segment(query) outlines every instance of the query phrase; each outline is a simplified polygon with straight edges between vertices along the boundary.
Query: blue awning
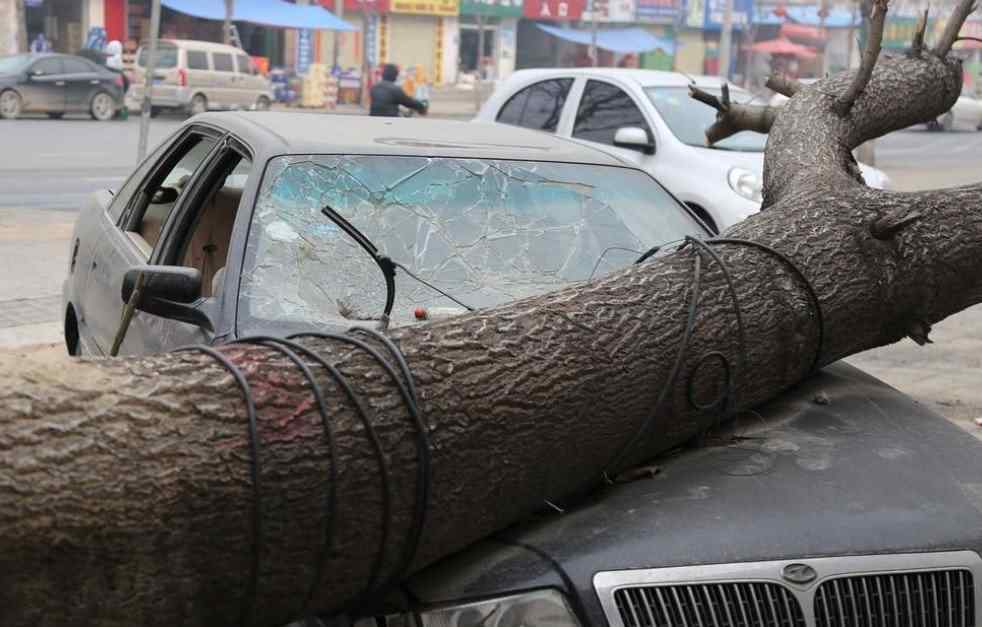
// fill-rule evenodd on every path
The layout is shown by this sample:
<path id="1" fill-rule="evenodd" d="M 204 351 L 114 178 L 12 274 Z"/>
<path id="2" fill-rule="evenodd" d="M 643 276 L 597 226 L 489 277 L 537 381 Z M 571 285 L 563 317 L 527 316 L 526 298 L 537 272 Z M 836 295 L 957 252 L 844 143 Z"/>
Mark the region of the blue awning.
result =
<path id="1" fill-rule="evenodd" d="M 298 5 L 278 0 L 234 0 L 233 20 L 277 27 L 318 30 L 349 31 L 358 30 L 318 4 L 308 5 Z M 216 20 L 225 20 L 225 9 L 223 0 L 161 0 L 162 5 L 174 11 L 205 19 Z"/>
<path id="2" fill-rule="evenodd" d="M 647 52 L 659 49 L 671 54 L 675 49 L 675 40 L 658 38 L 642 28 L 614 28 L 597 30 L 596 44 L 598 48 L 622 54 Z M 541 24 L 536 24 L 540 29 L 549 34 L 564 40 L 580 44 L 590 45 L 592 41 L 592 35 L 590 31 L 562 28 Z"/>
<path id="3" fill-rule="evenodd" d="M 754 24 L 763 24 L 778 25 L 786 21 L 811 26 L 819 26 L 822 22 L 816 6 L 786 6 L 787 19 L 773 14 L 772 10 L 755 11 Z M 861 19 L 851 10 L 835 8 L 830 10 L 824 22 L 825 27 L 830 29 L 855 27 L 861 25 Z"/>

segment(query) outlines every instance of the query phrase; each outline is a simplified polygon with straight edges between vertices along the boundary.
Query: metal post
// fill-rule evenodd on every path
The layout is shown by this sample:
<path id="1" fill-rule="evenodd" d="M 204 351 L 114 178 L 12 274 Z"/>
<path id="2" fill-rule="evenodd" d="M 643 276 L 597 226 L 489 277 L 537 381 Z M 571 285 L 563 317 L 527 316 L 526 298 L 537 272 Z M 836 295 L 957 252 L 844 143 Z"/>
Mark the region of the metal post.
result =
<path id="1" fill-rule="evenodd" d="M 733 0 L 725 0 L 724 8 L 723 21 L 721 29 L 719 48 L 719 63 L 718 76 L 725 80 L 729 80 L 730 56 L 731 58 L 733 17 L 732 13 L 733 7 Z"/>
<path id="2" fill-rule="evenodd" d="M 828 48 L 829 40 L 827 31 L 825 26 L 826 20 L 826 15 L 828 12 L 828 0 L 821 0 L 819 14 L 819 30 L 824 39 L 821 51 L 820 64 L 820 77 L 825 77 L 828 73 Z"/>
<path id="3" fill-rule="evenodd" d="M 341 48 L 341 31 L 333 31 L 333 59 L 332 68 L 339 67 L 339 63 Z M 340 19 L 344 19 L 344 0 L 335 0 L 335 14 Z"/>
<path id="4" fill-rule="evenodd" d="M 590 22 L 591 30 L 591 42 L 589 54 L 591 58 L 592 66 L 597 67 L 599 62 L 598 59 L 597 36 L 597 20 L 598 0 L 591 0 L 591 18 Z"/>
<path id="5" fill-rule="evenodd" d="M 154 77 L 157 63 L 161 8 L 160 7 L 160 0 L 152 0 L 149 49 L 145 69 L 145 78 L 144 95 L 141 110 L 141 116 L 138 149 L 138 162 L 142 161 L 147 151 L 147 144 L 152 104 L 152 97 Z"/>
<path id="6" fill-rule="evenodd" d="M 223 40 L 226 45 L 231 45 L 231 34 L 232 20 L 234 12 L 234 0 L 225 0 L 225 15 L 223 25 Z"/>
<path id="7" fill-rule="evenodd" d="M 478 32 L 476 63 L 475 96 L 475 110 L 479 111 L 482 104 L 482 60 L 484 48 L 484 16 L 479 13 L 475 16 Z"/>
<path id="8" fill-rule="evenodd" d="M 24 0 L 15 0 L 16 37 L 16 44 L 18 53 L 28 52 L 28 48 L 29 44 L 28 40 L 26 16 L 26 12 Z"/>

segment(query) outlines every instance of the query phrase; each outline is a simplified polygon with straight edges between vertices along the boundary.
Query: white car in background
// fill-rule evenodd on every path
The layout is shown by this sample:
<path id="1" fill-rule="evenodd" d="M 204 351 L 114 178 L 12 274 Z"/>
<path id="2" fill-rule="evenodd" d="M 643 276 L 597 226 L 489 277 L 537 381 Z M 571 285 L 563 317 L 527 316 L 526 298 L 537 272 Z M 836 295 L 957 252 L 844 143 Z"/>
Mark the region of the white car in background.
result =
<path id="1" fill-rule="evenodd" d="M 982 102 L 971 91 L 966 89 L 962 93 L 952 108 L 938 119 L 928 123 L 928 128 L 932 130 L 949 131 L 959 128 L 965 128 L 982 131 Z"/>
<path id="2" fill-rule="evenodd" d="M 645 70 L 598 68 L 520 70 L 499 86 L 479 112 L 475 120 L 512 124 L 584 141 L 614 153 L 646 170 L 697 213 L 713 231 L 721 231 L 760 210 L 765 135 L 749 132 L 740 133 L 707 148 L 703 131 L 715 121 L 715 110 L 688 97 L 689 83 L 719 96 L 721 83 L 718 77 L 690 76 L 679 73 Z M 862 165 L 865 180 L 873 187 L 886 188 L 889 179 L 880 170 Z M 731 86 L 730 95 L 737 102 L 747 102 L 753 98 L 747 91 Z"/>

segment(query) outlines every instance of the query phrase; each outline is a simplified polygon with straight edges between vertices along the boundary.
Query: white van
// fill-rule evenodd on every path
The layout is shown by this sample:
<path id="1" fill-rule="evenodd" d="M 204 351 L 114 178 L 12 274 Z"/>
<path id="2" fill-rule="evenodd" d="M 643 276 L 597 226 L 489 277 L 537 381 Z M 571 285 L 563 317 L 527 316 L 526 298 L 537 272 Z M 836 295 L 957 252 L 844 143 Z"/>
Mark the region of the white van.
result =
<path id="1" fill-rule="evenodd" d="M 259 73 L 251 59 L 242 49 L 200 40 L 159 40 L 157 64 L 152 97 L 152 112 L 156 114 L 162 110 L 180 110 L 192 115 L 210 110 L 235 109 L 248 109 L 265 110 L 270 107 L 273 97 L 269 81 Z M 134 69 L 134 80 L 128 96 L 132 108 L 139 108 L 143 98 L 148 47 L 144 46 L 138 52 Z"/>

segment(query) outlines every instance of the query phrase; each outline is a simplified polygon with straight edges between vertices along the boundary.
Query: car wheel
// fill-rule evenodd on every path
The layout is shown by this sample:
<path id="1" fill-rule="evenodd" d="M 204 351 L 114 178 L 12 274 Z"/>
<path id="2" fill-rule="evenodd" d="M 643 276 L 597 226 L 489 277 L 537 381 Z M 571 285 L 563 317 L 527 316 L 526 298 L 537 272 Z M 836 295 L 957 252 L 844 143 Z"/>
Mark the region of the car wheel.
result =
<path id="1" fill-rule="evenodd" d="M 196 94 L 192 99 L 189 108 L 189 115 L 192 116 L 207 112 L 208 108 L 208 102 L 206 97 L 202 94 Z"/>
<path id="2" fill-rule="evenodd" d="M 940 129 L 946 132 L 953 130 L 954 126 L 954 114 L 950 111 L 940 120 Z"/>
<path id="3" fill-rule="evenodd" d="M 938 120 L 931 120 L 926 123 L 927 129 L 932 132 L 936 132 L 941 130 L 941 126 Z"/>
<path id="4" fill-rule="evenodd" d="M 151 118 L 155 118 L 159 116 L 162 111 L 162 107 L 151 107 L 150 112 L 150 116 Z"/>
<path id="5" fill-rule="evenodd" d="M 11 120 L 19 117 L 22 111 L 23 102 L 20 94 L 13 90 L 8 90 L 0 93 L 0 118 Z"/>
<path id="6" fill-rule="evenodd" d="M 271 103 L 270 99 L 265 96 L 260 96 L 257 100 L 255 104 L 255 110 L 260 111 L 267 111 L 270 109 Z"/>
<path id="7" fill-rule="evenodd" d="M 51 119 L 56 119 L 54 120 L 62 119 L 64 115 L 64 112 L 50 112 L 46 115 Z"/>
<path id="8" fill-rule="evenodd" d="M 99 121 L 110 121 L 115 115 L 115 105 L 111 96 L 105 92 L 98 92 L 92 99 L 90 106 L 90 114 L 93 119 Z"/>

